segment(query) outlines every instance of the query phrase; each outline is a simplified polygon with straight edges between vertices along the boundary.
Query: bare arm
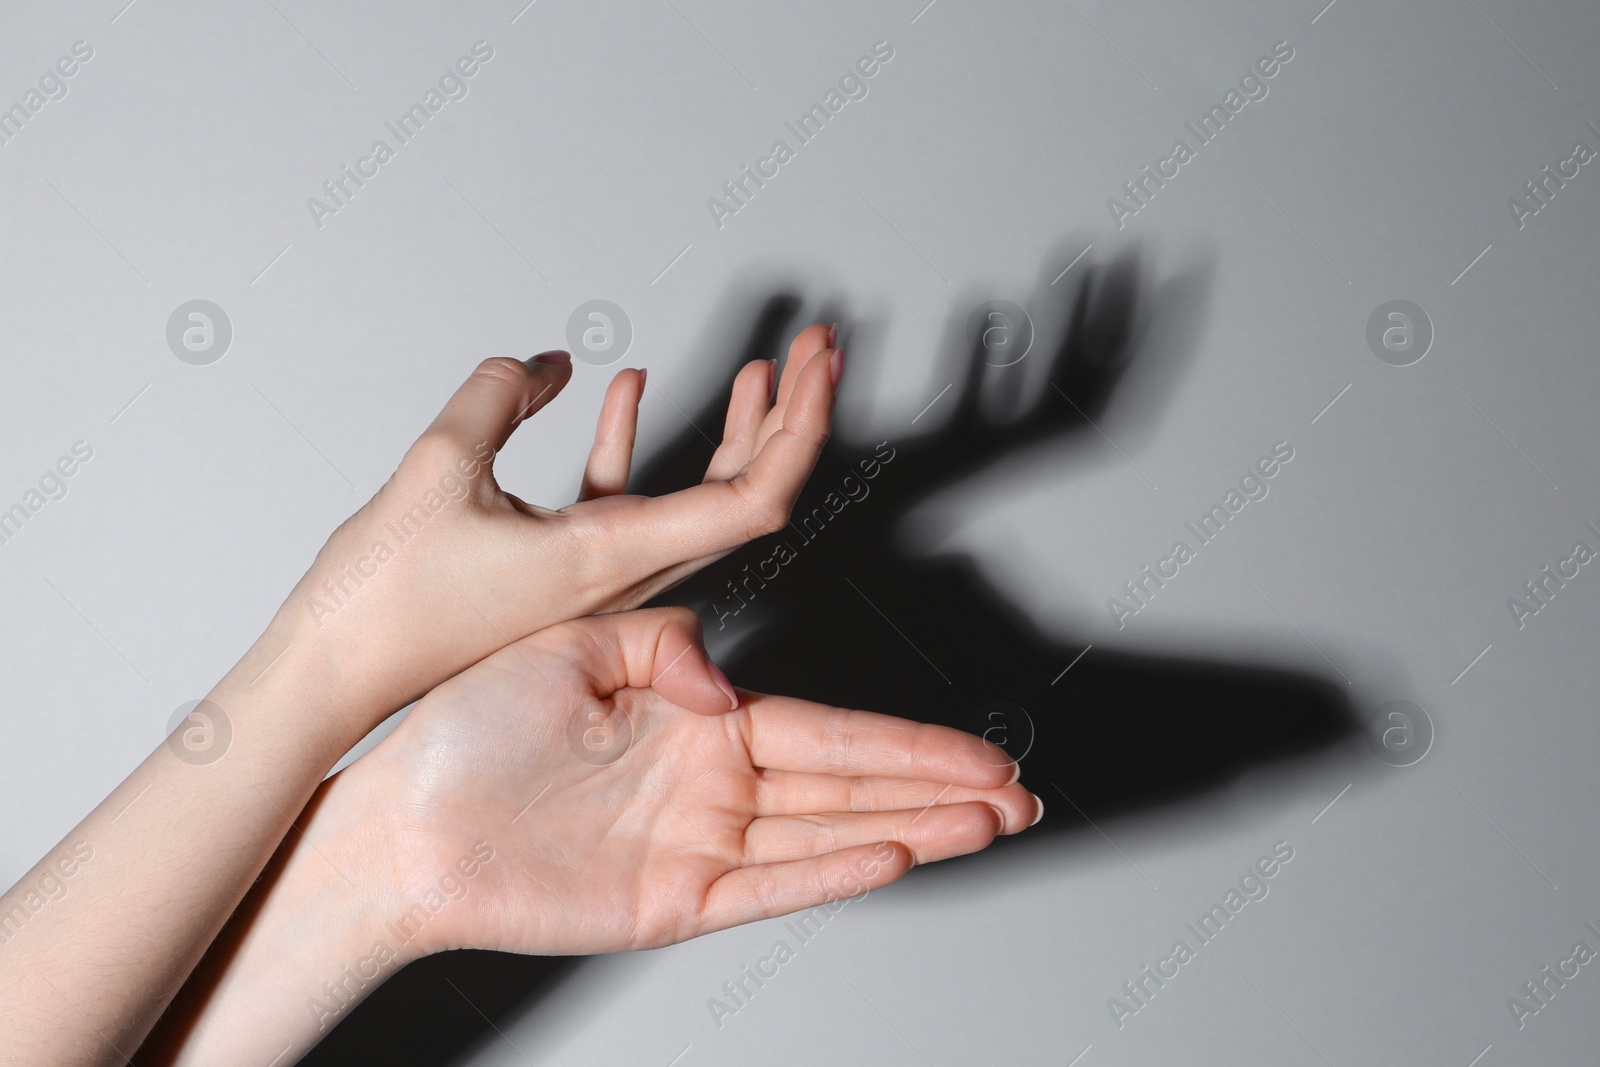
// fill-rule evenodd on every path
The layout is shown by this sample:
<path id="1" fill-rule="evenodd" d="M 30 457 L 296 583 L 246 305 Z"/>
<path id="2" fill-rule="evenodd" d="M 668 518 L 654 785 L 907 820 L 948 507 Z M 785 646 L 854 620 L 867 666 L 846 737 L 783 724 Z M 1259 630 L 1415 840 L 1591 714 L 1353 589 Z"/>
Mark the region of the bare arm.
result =
<path id="1" fill-rule="evenodd" d="M 1041 805 L 1013 780 L 1016 766 L 999 748 L 955 730 L 749 693 L 726 715 L 692 613 L 680 609 L 625 613 L 561 624 L 516 643 L 437 689 L 380 745 L 322 787 L 293 835 L 164 1020 L 145 1055 L 146 1063 L 256 1066 L 281 1054 L 280 1067 L 306 1052 L 361 1000 L 405 964 L 430 952 L 467 946 L 546 955 L 656 948 L 728 926 L 845 900 L 893 882 L 912 866 L 984 848 L 999 833 L 1016 833 L 1035 822 Z"/>
<path id="2" fill-rule="evenodd" d="M 689 571 L 784 521 L 829 432 L 835 362 L 821 326 L 798 336 L 776 406 L 763 389 L 736 388 L 721 456 L 744 456 L 735 469 L 659 499 L 619 495 L 627 470 L 642 374 L 624 370 L 611 384 L 585 483 L 614 489 L 558 511 L 533 507 L 504 492 L 493 477 L 493 458 L 519 424 L 555 396 L 572 374 L 564 355 L 484 362 L 457 392 L 377 495 L 334 533 L 260 639 L 210 694 L 194 720 L 150 756 L 0 901 L 0 1009 L 8 1023 L 0 1063 L 121 1064 L 142 1040 L 242 897 L 326 772 L 350 746 L 390 713 L 507 643 L 563 619 L 635 605 Z M 38 890 L 72 857 L 71 891 L 43 906 Z M 747 367 L 741 382 L 768 375 L 765 361 Z"/>

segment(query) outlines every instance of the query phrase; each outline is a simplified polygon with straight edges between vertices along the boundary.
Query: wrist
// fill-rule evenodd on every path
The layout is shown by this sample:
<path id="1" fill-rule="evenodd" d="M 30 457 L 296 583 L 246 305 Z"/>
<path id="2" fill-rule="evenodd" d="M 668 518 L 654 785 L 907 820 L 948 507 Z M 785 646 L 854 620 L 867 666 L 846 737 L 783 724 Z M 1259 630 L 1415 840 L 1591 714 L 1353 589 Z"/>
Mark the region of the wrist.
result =
<path id="1" fill-rule="evenodd" d="M 207 698 L 233 719 L 242 719 L 255 727 L 256 737 L 282 739 L 302 751 L 309 742 L 323 762 L 322 774 L 388 715 L 409 701 L 400 700 L 391 707 L 381 703 L 340 655 L 336 643 L 280 611 L 242 658 L 214 686 Z"/>
<path id="2" fill-rule="evenodd" d="M 287 1050 L 290 1063 L 310 1049 L 371 992 L 422 952 L 396 939 L 383 927 L 394 906 L 384 888 L 388 885 L 387 850 L 372 837 L 371 824 L 343 814 L 331 791 L 343 774 L 319 789 L 290 833 L 174 1004 L 172 1020 L 156 1044 L 160 1054 L 152 1061 L 177 1065 L 260 1064 L 260 1049 Z"/>

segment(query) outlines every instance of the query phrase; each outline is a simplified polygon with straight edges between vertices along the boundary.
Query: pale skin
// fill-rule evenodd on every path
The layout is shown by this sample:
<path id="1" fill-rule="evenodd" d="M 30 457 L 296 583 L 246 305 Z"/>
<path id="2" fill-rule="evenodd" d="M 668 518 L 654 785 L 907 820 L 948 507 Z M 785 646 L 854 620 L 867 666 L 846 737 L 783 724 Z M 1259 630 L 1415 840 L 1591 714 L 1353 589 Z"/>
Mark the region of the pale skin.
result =
<path id="1" fill-rule="evenodd" d="M 780 382 L 767 360 L 747 365 L 735 381 L 723 439 L 701 485 L 659 498 L 624 496 L 644 372 L 622 371 L 609 387 L 578 503 L 555 511 L 526 504 L 496 484 L 491 461 L 516 427 L 556 395 L 572 373 L 564 354 L 485 362 L 457 392 L 374 498 L 336 531 L 261 636 L 207 697 L 232 727 L 220 759 L 185 759 L 181 746 L 162 745 L 0 900 L 0 1008 L 8 1025 L 0 1063 L 123 1064 L 139 1047 L 315 794 L 316 802 L 232 930 L 245 939 L 238 954 L 219 946 L 215 1005 L 250 1013 L 301 980 L 272 966 L 328 961 L 313 951 L 345 951 L 381 902 L 408 904 L 491 838 L 485 831 L 460 854 L 443 855 L 468 826 L 501 819 L 527 768 L 505 766 L 451 792 L 451 760 L 500 759 L 517 750 L 550 775 L 547 795 L 585 819 L 565 844 L 541 844 L 537 806 L 508 823 L 507 851 L 478 862 L 470 893 L 404 945 L 407 954 L 465 945 L 543 952 L 599 951 L 665 942 L 802 905 L 826 882 L 750 894 L 772 864 L 813 862 L 825 871 L 864 846 L 836 842 L 807 856 L 755 861 L 748 852 L 678 853 L 678 880 L 707 879 L 699 911 L 680 893 L 623 895 L 580 922 L 570 889 L 546 896 L 547 913 L 493 907 L 541 879 L 537 857 L 597 841 L 652 817 L 647 802 L 608 800 L 594 778 L 566 779 L 505 733 L 479 732 L 477 748 L 466 743 L 486 705 L 407 718 L 402 740 L 438 727 L 453 743 L 423 748 L 448 759 L 407 780 L 403 744 L 386 742 L 327 787 L 320 784 L 333 763 L 386 716 L 478 663 L 502 676 L 513 653 L 552 693 L 538 703 L 551 723 L 572 712 L 583 686 L 560 687 L 572 655 L 541 675 L 536 658 L 589 625 L 637 626 L 625 616 L 567 624 L 586 615 L 625 611 L 747 540 L 782 526 L 827 437 L 843 358 L 828 327 L 811 326 L 794 340 Z M 763 718 L 785 733 L 776 697 L 740 699 L 678 620 L 638 662 L 652 665 L 668 650 L 683 664 L 615 677 L 608 684 L 587 673 L 588 697 L 639 712 L 642 751 L 669 735 L 709 757 L 698 772 L 820 774 L 793 753 L 766 767 L 756 746 Z M 979 847 L 1026 816 L 952 789 L 1001 790 L 989 751 L 982 782 L 956 767 L 881 789 L 885 814 L 936 803 L 919 830 L 868 822 L 883 843 L 871 878 L 893 880 L 919 847 L 931 858 Z M 653 810 L 662 830 L 678 816 L 678 834 L 704 816 L 716 842 L 763 840 L 762 820 L 786 818 L 726 791 L 712 799 L 689 784 L 676 797 L 687 812 Z M 339 891 L 366 890 L 340 902 L 302 873 L 313 835 L 327 834 L 328 853 L 316 860 L 339 876 Z M 299 950 L 250 956 L 251 937 L 270 938 L 281 908 L 298 915 Z M 67 893 L 41 901 L 39 888 L 77 856 Z M 278 1020 L 239 1024 L 271 1044 Z M 225 995 L 251 981 L 265 984 L 242 1002 Z M 284 1043 L 303 1049 L 316 1037 L 289 1029 Z M 688 756 L 655 751 L 664 774 Z M 600 877 L 611 877 L 642 856 L 623 854 Z M 715 894 L 712 875 L 741 879 Z M 796 810 L 829 818 L 820 800 Z M 457 678 L 433 706 L 470 683 Z M 196 1037 L 214 1033 L 197 1010 Z M 247 1041 L 244 1052 L 277 1054 Z M 260 968 L 225 965 L 252 957 Z"/>
<path id="2" fill-rule="evenodd" d="M 540 954 L 591 953 L 660 947 L 723 928 L 866 893 L 898 879 L 912 865 L 976 851 L 1035 822 L 1042 808 L 1015 780 L 1016 766 L 999 748 L 958 730 L 743 692 L 737 710 L 725 713 L 691 611 L 662 609 L 604 616 L 553 626 L 506 648 L 432 691 L 384 742 L 319 788 L 298 826 L 162 1022 L 140 1062 L 254 1066 L 286 1049 L 285 1063 L 304 1053 L 369 992 L 406 963 L 431 952 L 467 947 Z"/>
<path id="3" fill-rule="evenodd" d="M 723 440 L 702 484 L 657 499 L 623 495 L 643 373 L 620 372 L 608 390 L 585 480 L 585 500 L 555 511 L 526 504 L 496 484 L 491 460 L 518 425 L 555 397 L 573 373 L 565 353 L 484 361 L 451 399 L 372 500 L 336 530 L 261 636 L 207 696 L 228 715 L 232 737 L 223 757 L 210 763 L 188 762 L 161 745 L 0 900 L 0 1013 L 7 1025 L 0 1063 L 122 1064 L 140 1045 L 334 763 L 381 720 L 491 653 L 547 626 L 594 613 L 627 609 L 751 538 L 782 526 L 827 437 L 842 358 L 824 324 L 796 336 L 773 401 L 767 360 L 745 366 L 735 381 Z M 85 851 L 93 857 L 75 867 L 65 895 L 44 902 L 39 888 Z M 318 612 L 331 584 L 344 590 L 334 612 Z M 409 514 L 415 523 L 402 544 L 391 530 Z M 382 565 L 371 560 L 380 541 L 392 550 Z M 719 693 L 727 682 L 714 671 L 710 682 Z"/>

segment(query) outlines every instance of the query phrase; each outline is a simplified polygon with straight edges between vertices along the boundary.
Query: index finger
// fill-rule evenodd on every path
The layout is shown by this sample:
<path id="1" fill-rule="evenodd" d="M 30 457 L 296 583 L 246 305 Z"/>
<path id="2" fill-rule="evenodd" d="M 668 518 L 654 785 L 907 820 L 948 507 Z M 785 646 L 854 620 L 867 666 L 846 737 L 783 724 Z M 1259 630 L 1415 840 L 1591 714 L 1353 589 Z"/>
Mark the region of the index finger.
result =
<path id="1" fill-rule="evenodd" d="M 756 766 L 775 770 L 860 776 L 867 775 L 917 779 L 976 788 L 1000 788 L 1016 780 L 1019 768 L 997 745 L 959 730 L 870 712 L 835 708 L 792 698 L 747 693 L 752 761 Z"/>

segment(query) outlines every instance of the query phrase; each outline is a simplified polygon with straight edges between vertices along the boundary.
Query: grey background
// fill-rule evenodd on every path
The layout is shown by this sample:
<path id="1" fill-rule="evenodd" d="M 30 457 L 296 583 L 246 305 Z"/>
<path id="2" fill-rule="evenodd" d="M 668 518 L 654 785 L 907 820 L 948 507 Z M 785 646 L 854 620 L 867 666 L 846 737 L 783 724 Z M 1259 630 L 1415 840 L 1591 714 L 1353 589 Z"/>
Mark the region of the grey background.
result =
<path id="1" fill-rule="evenodd" d="M 845 430 L 865 441 L 901 435 L 944 385 L 929 357 L 979 294 L 1024 300 L 1092 243 L 1081 268 L 1137 245 L 1155 282 L 1198 265 L 1207 285 L 1160 336 L 1183 360 L 1171 397 L 1132 440 L 1009 458 L 932 501 L 923 551 L 970 552 L 1000 591 L 1040 624 L 1105 649 L 1169 650 L 1294 666 L 1343 684 L 1361 710 L 1406 698 L 1426 708 L 1437 734 L 1425 760 L 1399 770 L 1368 756 L 1264 768 L 1209 796 L 905 882 L 851 906 L 719 1031 L 705 1002 L 780 936 L 776 923 L 743 928 L 663 951 L 588 961 L 467 1057 L 474 1064 L 681 1063 L 1571 1063 L 1593 1059 L 1600 980 L 1588 967 L 1520 1032 L 1505 1001 L 1600 922 L 1593 831 L 1593 632 L 1600 606 L 1590 567 L 1520 631 L 1506 602 L 1600 519 L 1594 461 L 1596 188 L 1590 165 L 1519 232 L 1506 201 L 1600 122 L 1600 9 L 1573 2 L 1100 3 L 735 5 L 703 0 L 429 4 L 118 1 L 9 7 L 0 21 L 0 103 L 10 104 L 80 38 L 95 56 L 0 154 L 5 256 L 0 256 L 0 505 L 11 506 L 79 439 L 95 455 L 1 552 L 0 883 L 15 880 L 159 741 L 173 708 L 201 696 L 258 632 L 328 532 L 379 486 L 407 444 L 477 359 L 563 345 L 569 312 L 596 297 L 626 308 L 636 333 L 628 364 L 650 367 L 642 449 L 679 431 L 683 405 L 722 385 L 702 352 L 743 328 L 738 307 L 780 284 L 860 325 Z M 1297 450 L 1271 490 L 1120 632 L 1104 603 L 1279 439 Z M 572 496 L 608 371 L 579 364 L 567 394 L 509 447 L 502 481 L 529 500 L 558 504 Z M 1279 839 L 1297 850 L 1270 890 L 1119 1031 L 1107 1001 Z M 471 87 L 319 230 L 304 204 L 480 38 L 496 50 Z M 881 39 L 896 56 L 752 203 L 718 230 L 704 203 Z M 1105 205 L 1281 39 L 1296 56 L 1199 157 L 1120 230 Z M 1424 361 L 1395 369 L 1366 349 L 1367 316 L 1394 297 L 1425 308 L 1436 336 Z M 171 310 L 198 297 L 228 311 L 233 347 L 211 367 L 180 363 L 164 341 Z"/>

